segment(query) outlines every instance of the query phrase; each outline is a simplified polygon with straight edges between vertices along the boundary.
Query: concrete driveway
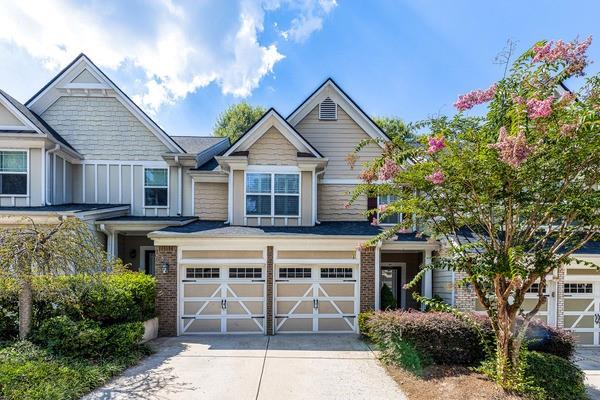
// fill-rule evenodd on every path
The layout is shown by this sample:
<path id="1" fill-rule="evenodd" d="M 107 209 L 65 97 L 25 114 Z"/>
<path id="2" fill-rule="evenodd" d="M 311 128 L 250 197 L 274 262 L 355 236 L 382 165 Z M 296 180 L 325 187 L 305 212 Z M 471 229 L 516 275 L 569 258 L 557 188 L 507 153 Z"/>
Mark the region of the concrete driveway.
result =
<path id="1" fill-rule="evenodd" d="M 237 400 L 304 399 L 388 399 L 405 400 L 406 398 L 396 384 L 379 364 L 373 352 L 354 335 L 279 335 L 274 337 L 256 336 L 216 336 L 186 337 L 159 339 L 152 344 L 157 347 L 157 353 L 146 359 L 139 365 L 130 369 L 107 385 L 86 396 L 86 400 L 97 399 L 233 399 Z"/>
<path id="2" fill-rule="evenodd" d="M 586 384 L 589 397 L 594 400 L 600 400 L 600 349 L 587 347 L 578 347 L 574 356 L 573 360 L 584 372 L 586 376 Z"/>

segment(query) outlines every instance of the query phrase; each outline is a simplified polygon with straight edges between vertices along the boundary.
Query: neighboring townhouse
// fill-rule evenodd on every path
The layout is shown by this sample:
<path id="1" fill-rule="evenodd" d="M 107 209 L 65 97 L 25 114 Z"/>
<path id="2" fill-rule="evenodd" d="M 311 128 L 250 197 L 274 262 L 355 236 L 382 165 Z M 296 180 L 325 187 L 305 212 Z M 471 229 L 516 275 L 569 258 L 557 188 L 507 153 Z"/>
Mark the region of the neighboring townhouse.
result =
<path id="1" fill-rule="evenodd" d="M 414 289 L 428 297 L 435 295 L 464 310 L 481 311 L 470 288 L 457 286 L 461 275 L 443 271 L 426 272 L 418 289 L 403 288 L 440 249 L 442 244 L 418 235 L 415 230 L 401 232 L 369 249 L 359 246 L 404 217 L 400 214 L 380 219 L 377 226 L 364 212 L 394 199 L 363 196 L 348 207 L 351 192 L 360 181 L 361 164 L 379 156 L 388 137 L 332 79 L 326 80 L 286 118 L 271 108 L 234 144 L 223 138 L 169 136 L 84 55 L 80 55 L 24 105 L 0 90 L 0 228 L 22 224 L 25 216 L 39 223 L 56 224 L 61 216 L 74 216 L 86 221 L 110 253 L 139 270 L 156 275 L 159 295 L 157 301 L 161 335 L 241 333 L 356 332 L 358 312 L 381 308 L 381 286 L 389 288 L 399 308 L 420 308 L 411 295 Z M 551 324 L 573 330 L 583 344 L 600 345 L 600 273 L 574 265 L 549 278 L 548 303 L 539 316 Z M 590 242 L 577 256 L 600 264 L 600 245 Z M 374 139 L 360 152 L 354 168 L 347 163 L 347 155 L 364 139 Z"/>
<path id="2" fill-rule="evenodd" d="M 210 148 L 229 147 L 228 139 L 201 137 L 170 137 L 120 90 L 89 58 L 81 54 L 25 104 L 20 103 L 5 92 L 0 91 L 0 227 L 23 223 L 23 218 L 30 218 L 39 223 L 56 224 L 61 216 L 75 216 L 84 220 L 105 244 L 109 253 L 119 257 L 136 268 L 154 274 L 154 257 L 153 242 L 146 237 L 149 232 L 168 226 L 180 225 L 194 220 L 193 182 L 187 171 L 196 166 L 196 154 Z"/>

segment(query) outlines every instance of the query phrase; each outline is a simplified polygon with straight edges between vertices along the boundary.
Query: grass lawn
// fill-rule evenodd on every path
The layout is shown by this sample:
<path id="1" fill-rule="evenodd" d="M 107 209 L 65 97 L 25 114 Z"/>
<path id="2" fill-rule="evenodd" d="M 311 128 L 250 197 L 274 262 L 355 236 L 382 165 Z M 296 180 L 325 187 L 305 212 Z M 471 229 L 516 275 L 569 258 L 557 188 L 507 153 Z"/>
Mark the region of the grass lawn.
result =
<path id="1" fill-rule="evenodd" d="M 431 366 L 424 369 L 422 376 L 417 376 L 398 367 L 389 365 L 384 367 L 411 400 L 525 400 L 521 397 L 509 395 L 484 376 L 473 372 L 464 367 L 438 366 Z"/>
<path id="2" fill-rule="evenodd" d="M 0 344 L 0 399 L 6 400 L 29 399 L 59 400 L 78 399 L 85 394 L 108 381 L 112 377 L 138 362 L 144 357 L 149 354 L 149 350 L 144 346 L 124 357 L 92 361 L 84 359 L 74 359 L 56 356 L 28 341 Z"/>

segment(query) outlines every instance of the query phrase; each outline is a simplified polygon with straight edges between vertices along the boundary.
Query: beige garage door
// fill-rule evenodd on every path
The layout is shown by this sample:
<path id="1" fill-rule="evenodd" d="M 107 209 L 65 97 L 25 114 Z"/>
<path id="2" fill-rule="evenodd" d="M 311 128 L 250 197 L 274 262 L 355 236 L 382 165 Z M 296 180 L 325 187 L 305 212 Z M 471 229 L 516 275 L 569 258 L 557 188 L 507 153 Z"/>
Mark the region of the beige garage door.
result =
<path id="1" fill-rule="evenodd" d="M 265 311 L 265 288 L 264 269 L 262 265 L 242 266 L 183 266 L 182 271 L 180 306 L 181 319 L 180 334 L 231 333 L 264 333 Z"/>
<path id="2" fill-rule="evenodd" d="M 356 331 L 356 318 L 358 310 L 357 266 L 303 266 L 281 265 L 276 268 L 275 292 L 275 328 L 278 333 L 335 332 L 339 333 Z"/>
<path id="3" fill-rule="evenodd" d="M 568 282 L 564 284 L 564 294 L 565 298 L 564 307 L 564 328 L 571 331 L 580 345 L 592 345 L 596 346 L 600 345 L 600 282 Z"/>

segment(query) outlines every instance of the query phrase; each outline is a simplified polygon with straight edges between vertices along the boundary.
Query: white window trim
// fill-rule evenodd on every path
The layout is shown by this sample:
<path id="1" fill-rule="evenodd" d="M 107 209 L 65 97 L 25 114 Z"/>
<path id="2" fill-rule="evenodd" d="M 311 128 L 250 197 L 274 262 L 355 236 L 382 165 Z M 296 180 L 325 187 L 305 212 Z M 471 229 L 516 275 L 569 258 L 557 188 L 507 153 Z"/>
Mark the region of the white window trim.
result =
<path id="1" fill-rule="evenodd" d="M 285 221 L 285 225 L 288 225 L 288 219 L 297 219 L 299 227 L 301 220 L 302 200 L 301 196 L 302 178 L 301 172 L 295 171 L 271 171 L 249 170 L 244 170 L 244 205 L 243 203 L 244 211 L 244 220 L 247 225 L 248 218 L 258 218 L 260 226 L 260 218 L 267 218 L 271 220 L 271 225 L 274 225 L 275 218 L 283 218 Z M 271 197 L 271 214 L 256 215 L 247 213 L 246 205 L 247 195 L 262 195 Z M 290 196 L 298 196 L 298 215 L 275 215 L 275 195 Z M 266 174 L 271 176 L 271 191 L 268 193 L 261 193 L 247 192 L 247 174 Z M 275 174 L 286 175 L 294 175 L 298 176 L 298 194 L 289 194 L 275 193 Z"/>
<path id="2" fill-rule="evenodd" d="M 143 209 L 170 209 L 170 167 L 150 167 L 144 166 L 142 179 L 143 179 Z M 167 191 L 167 204 L 163 206 L 158 206 L 146 205 L 145 200 L 146 200 L 145 191 L 148 188 L 165 188 L 165 186 L 147 186 L 145 180 L 145 172 L 149 169 L 163 169 L 167 171 L 167 183 L 166 187 Z"/>
<path id="3" fill-rule="evenodd" d="M 393 226 L 397 224 L 397 223 L 381 223 L 380 216 L 379 208 L 380 204 L 390 204 L 388 203 L 380 203 L 380 197 L 382 197 L 378 195 L 377 198 L 377 209 L 378 209 L 377 213 L 377 217 L 378 225 L 381 226 Z M 403 213 L 396 213 L 400 215 L 400 219 L 398 223 L 403 223 L 404 217 Z"/>
<path id="4" fill-rule="evenodd" d="M 5 193 L 0 194 L 0 197 L 5 198 L 13 198 L 13 203 L 15 198 L 28 198 L 30 194 L 30 149 L 0 149 L 0 152 L 18 152 L 26 154 L 26 172 L 0 172 L 1 175 L 8 174 L 25 174 L 27 179 L 26 184 L 26 194 L 3 194 Z"/>

